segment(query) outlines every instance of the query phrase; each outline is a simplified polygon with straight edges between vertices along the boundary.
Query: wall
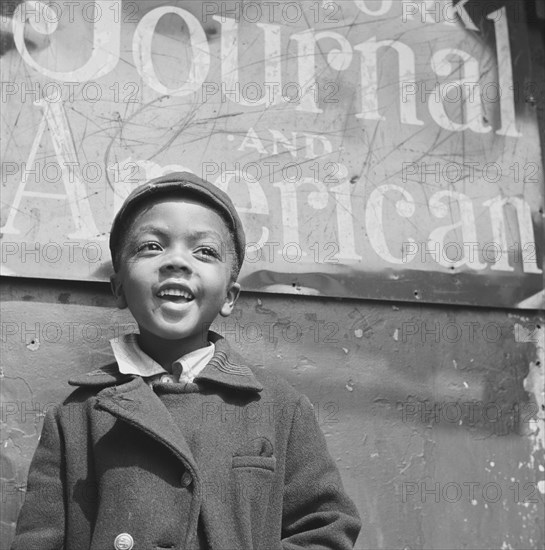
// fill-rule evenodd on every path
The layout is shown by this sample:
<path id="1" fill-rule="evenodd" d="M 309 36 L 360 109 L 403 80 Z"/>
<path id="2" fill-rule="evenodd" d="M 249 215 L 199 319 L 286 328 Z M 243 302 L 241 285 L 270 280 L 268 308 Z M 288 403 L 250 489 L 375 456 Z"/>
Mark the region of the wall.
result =
<path id="1" fill-rule="evenodd" d="M 310 397 L 350 495 L 355 499 L 365 525 L 356 548 L 513 549 L 542 548 L 545 541 L 543 526 L 544 509 L 543 350 L 544 319 L 543 313 L 478 309 L 244 293 L 233 315 L 216 326 L 254 361 L 268 366 Z M 65 381 L 72 373 L 92 370 L 112 359 L 108 339 L 132 322 L 124 310 L 116 310 L 106 285 L 5 278 L 1 296 L 3 304 L 2 457 L 2 549 L 9 547 L 17 512 L 22 501 L 28 465 L 39 437 L 43 408 L 64 398 L 70 390 Z"/>

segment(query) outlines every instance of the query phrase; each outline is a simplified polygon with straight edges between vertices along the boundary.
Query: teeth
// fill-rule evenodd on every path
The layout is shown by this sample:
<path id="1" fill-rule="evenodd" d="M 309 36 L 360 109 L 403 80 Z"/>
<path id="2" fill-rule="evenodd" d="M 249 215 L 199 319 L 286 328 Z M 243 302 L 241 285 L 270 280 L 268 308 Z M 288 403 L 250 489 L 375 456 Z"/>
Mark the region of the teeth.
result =
<path id="1" fill-rule="evenodd" d="M 168 296 L 166 295 L 173 296 L 177 296 L 185 298 L 185 299 L 190 300 L 193 298 L 191 294 L 185 291 L 178 289 L 170 288 L 172 289 L 167 289 L 161 290 L 158 294 L 159 297 Z"/>

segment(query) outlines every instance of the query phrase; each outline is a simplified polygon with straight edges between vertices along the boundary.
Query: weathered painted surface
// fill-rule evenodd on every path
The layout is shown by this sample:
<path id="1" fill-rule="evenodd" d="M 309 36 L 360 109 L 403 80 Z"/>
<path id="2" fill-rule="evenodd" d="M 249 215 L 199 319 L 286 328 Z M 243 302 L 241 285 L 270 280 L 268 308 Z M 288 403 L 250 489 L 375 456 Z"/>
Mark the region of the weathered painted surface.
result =
<path id="1" fill-rule="evenodd" d="M 361 0 L 269 2 L 166 0 L 157 1 L 83 0 L 71 4 L 12 1 L 2 3 L 4 48 L 0 53 L 3 111 L 0 125 L 3 199 L 0 208 L 3 259 L 2 275 L 107 282 L 109 273 L 108 233 L 113 215 L 131 189 L 145 180 L 181 168 L 196 172 L 229 192 L 240 212 L 247 235 L 247 259 L 240 276 L 245 288 L 255 291 L 516 308 L 543 308 L 543 175 L 535 103 L 540 89 L 533 79 L 523 0 Z"/>
<path id="2" fill-rule="evenodd" d="M 516 549 L 543 548 L 545 507 L 544 390 L 543 330 L 545 319 L 540 313 L 460 308 L 244 293 L 233 315 L 215 326 L 255 362 L 268 366 L 310 397 L 348 491 L 357 503 L 365 524 L 356 548 L 470 549 Z M 4 279 L 2 329 L 2 549 L 8 548 L 24 489 L 29 461 L 37 443 L 44 409 L 65 397 L 70 390 L 65 380 L 72 374 L 91 370 L 112 359 L 108 340 L 131 326 L 129 314 L 114 307 L 107 284 Z"/>
<path id="3" fill-rule="evenodd" d="M 357 549 L 541 549 L 545 547 L 544 352 L 544 312 L 438 306 L 404 303 L 244 293 L 233 316 L 216 327 L 253 360 L 275 370 L 311 398 L 347 488 L 357 504 L 365 523 Z M 65 382 L 72 373 L 90 371 L 112 358 L 108 342 L 122 328 L 131 328 L 127 313 L 115 309 L 106 284 L 4 277 L 2 290 L 1 349 L 1 550 L 9 548 L 18 509 L 22 502 L 29 462 L 38 441 L 44 409 L 63 399 L 71 389 Z M 543 50 L 537 30 L 530 37 L 534 62 L 533 89 L 543 91 Z M 421 289 L 432 295 L 431 283 L 419 272 L 415 278 Z M 544 121 L 542 97 L 527 97 L 528 106 L 535 104 Z M 488 304 L 502 288 L 485 289 Z M 370 283 L 364 292 L 378 298 L 376 285 Z M 423 303 L 430 297 L 425 293 L 418 296 Z M 449 291 L 460 291 L 455 283 Z"/>

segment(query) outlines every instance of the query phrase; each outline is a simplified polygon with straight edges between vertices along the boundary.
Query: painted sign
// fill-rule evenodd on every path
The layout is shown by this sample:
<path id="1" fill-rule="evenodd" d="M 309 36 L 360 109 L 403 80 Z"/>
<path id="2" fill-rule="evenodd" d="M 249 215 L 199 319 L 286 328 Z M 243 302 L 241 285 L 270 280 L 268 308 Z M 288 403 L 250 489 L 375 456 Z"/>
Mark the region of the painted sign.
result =
<path id="1" fill-rule="evenodd" d="M 2 274 L 14 276 L 107 281 L 111 270 L 107 239 L 113 215 L 131 189 L 145 180 L 175 170 L 190 170 L 228 191 L 239 209 L 247 232 L 246 262 L 240 278 L 244 290 L 525 308 L 543 307 L 543 173 L 535 111 L 538 90 L 532 85 L 523 2 L 508 0 L 381 0 L 225 1 L 27 1 L 2 4 L 2 148 Z"/>

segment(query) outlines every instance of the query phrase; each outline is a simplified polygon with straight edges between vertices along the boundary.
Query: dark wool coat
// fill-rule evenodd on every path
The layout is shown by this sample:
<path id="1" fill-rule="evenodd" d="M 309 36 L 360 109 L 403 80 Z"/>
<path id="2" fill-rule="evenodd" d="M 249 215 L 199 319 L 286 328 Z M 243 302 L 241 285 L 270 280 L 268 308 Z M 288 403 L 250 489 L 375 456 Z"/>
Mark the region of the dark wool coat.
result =
<path id="1" fill-rule="evenodd" d="M 19 517 L 12 550 L 107 550 L 143 550 L 174 549 L 241 550 L 352 549 L 361 527 L 357 510 L 343 489 L 338 470 L 328 451 L 310 401 L 287 383 L 261 368 L 251 367 L 218 334 L 209 333 L 216 346 L 214 357 L 189 386 L 162 383 L 152 388 L 139 376 L 119 374 L 116 363 L 70 380 L 78 389 L 60 406 L 47 412 L 41 438 L 30 468 L 26 498 Z"/>

